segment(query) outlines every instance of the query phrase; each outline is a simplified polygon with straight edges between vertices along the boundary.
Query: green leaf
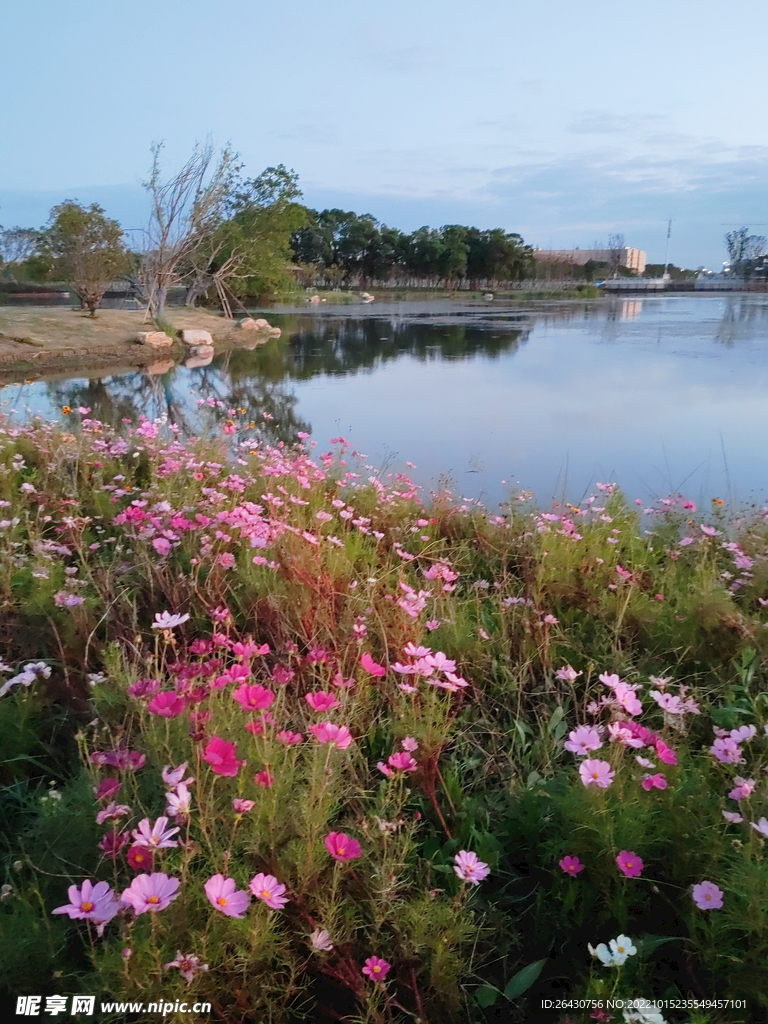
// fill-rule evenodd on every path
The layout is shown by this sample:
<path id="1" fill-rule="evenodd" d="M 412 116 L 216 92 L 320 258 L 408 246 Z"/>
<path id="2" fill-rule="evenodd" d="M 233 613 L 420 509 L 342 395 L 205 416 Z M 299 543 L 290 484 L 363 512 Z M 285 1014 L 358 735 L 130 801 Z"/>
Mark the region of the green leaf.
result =
<path id="1" fill-rule="evenodd" d="M 508 1000 L 512 1000 L 518 997 L 527 991 L 535 982 L 538 978 L 544 966 L 548 962 L 548 957 L 543 959 L 533 962 L 520 970 L 512 977 L 506 986 L 503 994 Z"/>
<path id="2" fill-rule="evenodd" d="M 638 952 L 641 957 L 646 957 L 662 944 L 672 941 L 676 941 L 679 937 L 675 936 L 667 936 L 645 935 L 637 940 L 637 944 Z"/>
<path id="3" fill-rule="evenodd" d="M 557 706 L 550 717 L 548 725 L 548 731 L 551 735 L 563 718 L 564 714 L 564 710 L 562 706 Z"/>
<path id="4" fill-rule="evenodd" d="M 475 992 L 475 997 L 479 1005 L 484 1008 L 492 1005 L 496 1002 L 499 995 L 502 994 L 497 988 L 486 984 L 479 987 Z"/>

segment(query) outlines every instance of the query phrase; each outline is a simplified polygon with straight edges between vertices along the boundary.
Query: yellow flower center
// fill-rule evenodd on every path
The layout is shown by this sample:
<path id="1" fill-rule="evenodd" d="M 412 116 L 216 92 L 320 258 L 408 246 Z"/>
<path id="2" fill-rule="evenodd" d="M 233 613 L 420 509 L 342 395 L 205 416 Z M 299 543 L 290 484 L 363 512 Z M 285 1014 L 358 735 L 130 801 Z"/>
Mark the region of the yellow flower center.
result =
<path id="1" fill-rule="evenodd" d="M 374 973 L 378 973 L 382 970 L 381 969 L 379 965 L 377 965 L 373 967 L 373 968 Z"/>
<path id="2" fill-rule="evenodd" d="M 157 904 L 160 902 L 160 898 L 158 896 L 154 895 L 149 897 L 148 896 L 147 902 L 150 904 Z"/>
<path id="3" fill-rule="evenodd" d="M 86 902 L 81 903 L 81 911 L 86 912 L 91 912 L 94 908 L 94 904 L 88 901 L 84 901 Z"/>
<path id="4" fill-rule="evenodd" d="M 624 947 L 619 946 L 618 948 L 618 952 L 620 953 L 624 953 Z"/>
<path id="5" fill-rule="evenodd" d="M 266 900 L 267 899 L 271 898 L 272 894 L 270 890 L 264 889 L 262 889 L 260 894 L 262 898 Z"/>
<path id="6" fill-rule="evenodd" d="M 227 905 L 227 900 L 225 897 L 221 896 L 216 900 L 218 905 L 223 907 Z"/>

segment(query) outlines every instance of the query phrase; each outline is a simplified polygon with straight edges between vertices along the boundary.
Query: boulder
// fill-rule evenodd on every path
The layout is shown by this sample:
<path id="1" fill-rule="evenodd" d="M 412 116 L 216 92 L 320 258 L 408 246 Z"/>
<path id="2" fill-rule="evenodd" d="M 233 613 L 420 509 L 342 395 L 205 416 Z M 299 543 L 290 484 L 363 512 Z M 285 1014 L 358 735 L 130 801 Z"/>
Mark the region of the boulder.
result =
<path id="1" fill-rule="evenodd" d="M 214 348 L 210 345 L 199 345 L 191 348 L 189 357 L 184 364 L 186 368 L 198 368 L 206 366 L 212 362 L 214 355 Z"/>
<path id="2" fill-rule="evenodd" d="M 258 331 L 267 329 L 271 329 L 267 320 L 262 318 L 254 319 L 249 317 L 239 322 L 239 328 L 247 330 Z"/>
<path id="3" fill-rule="evenodd" d="M 175 363 L 173 359 L 168 359 L 156 362 L 147 367 L 146 372 L 150 375 L 162 375 L 164 374 L 174 367 Z"/>
<path id="4" fill-rule="evenodd" d="M 197 329 L 183 329 L 181 333 L 182 341 L 189 346 L 197 346 L 202 345 L 212 347 L 214 343 L 211 334 L 207 330 Z"/>
<path id="5" fill-rule="evenodd" d="M 173 345 L 173 339 L 164 332 L 154 331 L 149 332 L 138 332 L 137 339 L 140 344 L 146 345 L 155 348 L 165 348 Z"/>

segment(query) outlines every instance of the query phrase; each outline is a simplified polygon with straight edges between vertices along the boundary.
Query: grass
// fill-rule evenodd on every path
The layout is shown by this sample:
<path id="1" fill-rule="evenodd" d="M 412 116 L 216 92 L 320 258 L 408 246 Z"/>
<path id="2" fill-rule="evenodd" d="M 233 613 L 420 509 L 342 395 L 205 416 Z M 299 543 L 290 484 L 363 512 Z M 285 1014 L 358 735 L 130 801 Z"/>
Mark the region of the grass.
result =
<path id="1" fill-rule="evenodd" d="M 766 509 L 735 521 L 717 504 L 703 516 L 679 495 L 642 514 L 607 484 L 583 504 L 538 511 L 514 494 L 501 517 L 442 493 L 426 504 L 412 480 L 356 464 L 342 438 L 320 456 L 302 443 L 274 447 L 214 407 L 209 440 L 187 440 L 146 420 L 119 434 L 83 413 L 66 429 L 43 423 L 0 430 L 0 631 L 7 691 L 0 699 L 3 822 L 0 981 L 8 994 L 86 992 L 112 999 L 207 999 L 221 1021 L 530 1021 L 546 999 L 729 999 L 745 1004 L 699 1008 L 698 1024 L 756 1020 L 768 1004 L 762 971 L 768 947 L 768 862 L 764 855 L 768 570 Z M 140 822 L 166 816 L 178 831 L 171 846 L 155 851 L 153 869 L 179 880 L 179 895 L 158 913 L 122 911 L 103 926 L 52 913 L 84 879 L 105 881 L 119 895 L 142 873 L 126 856 Z M 228 916 L 206 897 L 204 885 L 220 874 L 244 892 L 259 874 L 285 886 L 286 905 L 272 910 L 256 892 L 242 917 Z M 593 730 L 590 757 L 609 766 L 610 786 L 583 785 L 582 758 L 566 747 L 579 727 Z M 624 934 L 637 948 L 622 964 L 605 966 L 587 950 Z M 489 869 L 480 883 L 462 880 L 454 869 L 460 850 L 474 853 Z M 195 781 L 169 801 L 163 770 L 185 763 Z M 722 892 L 722 908 L 702 911 L 691 894 L 705 880 Z M 336 832 L 359 844 L 359 856 L 335 861 L 326 840 Z M 179 951 L 209 965 L 187 982 L 171 963 Z M 641 874 L 627 878 L 616 863 L 623 850 L 642 861 Z M 718 732 L 734 735 L 731 761 L 712 754 Z M 381 982 L 362 973 L 371 956 L 389 965 Z M 755 781 L 752 794 L 731 798 L 737 778 Z M 229 769 L 212 756 L 222 743 L 232 745 Z M 584 867 L 572 878 L 558 865 L 567 855 Z M 118 793 L 94 799 L 94 790 L 112 778 Z M 167 611 L 182 621 L 160 629 L 156 616 Z M 565 1008 L 550 1020 L 590 1020 Z M 681 1024 L 690 1014 L 672 1008 L 663 1017 Z"/>

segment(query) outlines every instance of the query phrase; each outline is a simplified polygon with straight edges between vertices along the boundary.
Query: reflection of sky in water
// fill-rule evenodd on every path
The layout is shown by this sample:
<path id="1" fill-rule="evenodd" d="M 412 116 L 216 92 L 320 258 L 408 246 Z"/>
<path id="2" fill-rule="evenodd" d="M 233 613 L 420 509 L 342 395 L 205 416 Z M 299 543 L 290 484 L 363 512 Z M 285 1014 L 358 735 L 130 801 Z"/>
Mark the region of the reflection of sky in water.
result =
<path id="1" fill-rule="evenodd" d="M 274 415 L 271 428 L 287 438 L 307 424 L 324 451 L 329 437 L 342 433 L 375 464 L 402 470 L 406 458 L 416 463 L 415 479 L 433 487 L 442 473 L 451 477 L 459 494 L 482 497 L 491 507 L 507 494 L 501 480 L 535 491 L 541 503 L 556 495 L 576 499 L 600 481 L 617 480 L 631 497 L 662 495 L 680 488 L 695 499 L 724 498 L 764 500 L 768 491 L 768 302 L 758 295 L 617 300 L 612 307 L 574 308 L 567 317 L 542 316 L 526 329 L 481 315 L 461 320 L 396 321 L 381 312 L 378 319 L 364 320 L 271 316 L 285 327 L 285 340 L 254 352 L 238 352 L 201 371 L 177 368 L 162 378 L 133 373 L 97 384 L 97 395 L 108 396 L 112 416 L 172 413 L 194 428 L 198 395 L 213 395 L 258 417 L 265 408 Z M 0 393 L 1 408 L 49 415 L 63 403 L 80 404 L 83 380 L 8 387 Z"/>

